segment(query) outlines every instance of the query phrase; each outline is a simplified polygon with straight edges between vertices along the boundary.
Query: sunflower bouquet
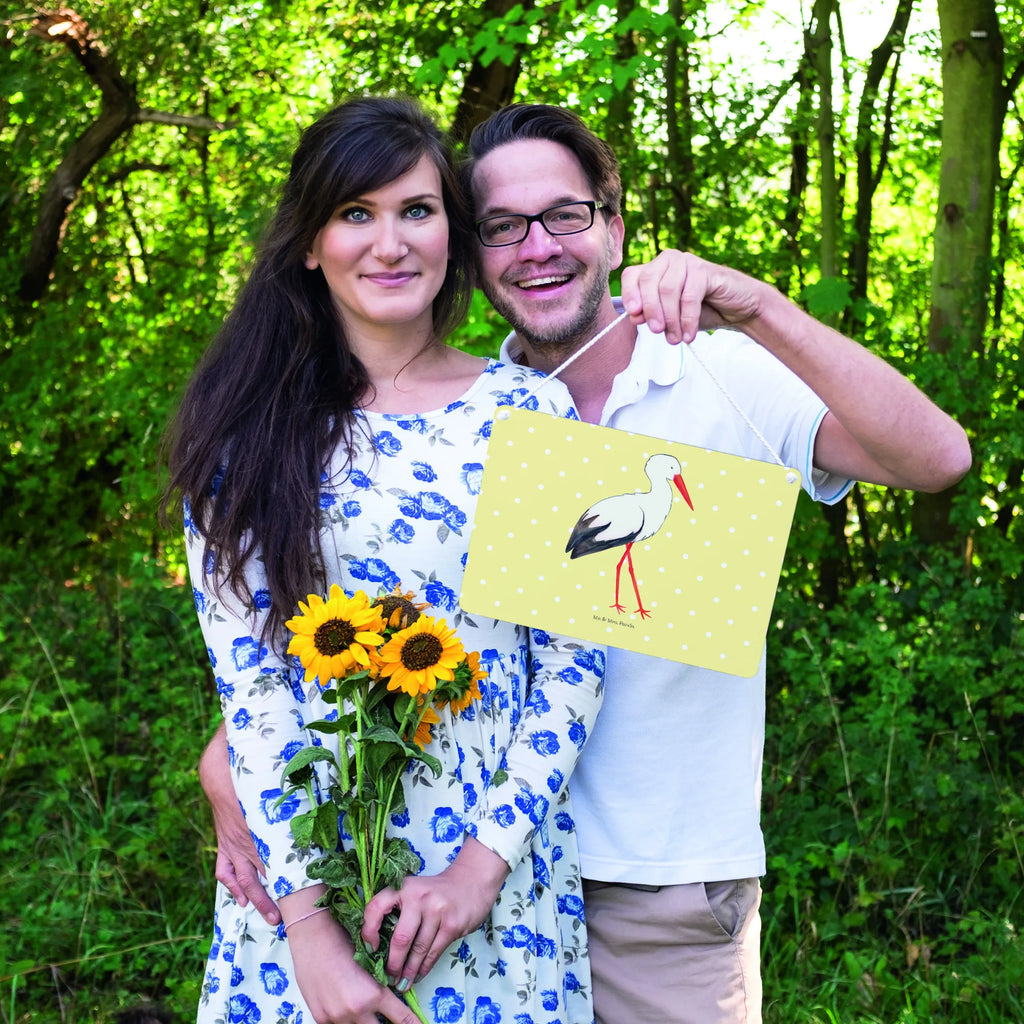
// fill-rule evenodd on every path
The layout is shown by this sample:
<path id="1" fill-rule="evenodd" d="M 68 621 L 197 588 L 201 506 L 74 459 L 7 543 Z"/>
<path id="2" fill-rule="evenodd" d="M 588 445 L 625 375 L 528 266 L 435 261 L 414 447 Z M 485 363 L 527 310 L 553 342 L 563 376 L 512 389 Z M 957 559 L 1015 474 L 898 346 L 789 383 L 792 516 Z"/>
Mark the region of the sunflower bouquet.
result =
<path id="1" fill-rule="evenodd" d="M 308 795 L 310 809 L 291 818 L 292 835 L 300 846 L 318 848 L 324 852 L 306 871 L 328 888 L 319 900 L 346 929 L 354 942 L 356 960 L 383 985 L 390 936 L 397 914 L 385 919 L 377 951 L 368 950 L 360 937 L 365 907 L 371 897 L 385 887 L 400 888 L 403 878 L 419 869 L 420 861 L 405 839 L 387 836 L 387 823 L 405 807 L 401 777 L 413 761 L 421 761 L 440 776 L 441 763 L 426 750 L 443 707 L 459 715 L 480 697 L 479 680 L 485 678 L 476 652 L 468 653 L 444 620 L 422 614 L 427 607 L 399 588 L 371 600 L 362 590 L 349 597 L 334 584 L 326 601 L 317 594 L 298 604 L 302 612 L 285 624 L 294 633 L 287 652 L 300 658 L 307 682 L 316 680 L 325 703 L 337 705 L 337 717 L 309 723 L 307 728 L 326 734 L 342 734 L 338 755 L 322 745 L 305 747 L 290 759 L 283 772 L 284 799 L 297 792 Z M 317 799 L 313 767 L 316 762 L 327 762 L 330 784 L 326 802 Z M 423 1018 L 411 988 L 403 998 Z M 351 836 L 350 849 L 343 849 L 341 835 Z"/>

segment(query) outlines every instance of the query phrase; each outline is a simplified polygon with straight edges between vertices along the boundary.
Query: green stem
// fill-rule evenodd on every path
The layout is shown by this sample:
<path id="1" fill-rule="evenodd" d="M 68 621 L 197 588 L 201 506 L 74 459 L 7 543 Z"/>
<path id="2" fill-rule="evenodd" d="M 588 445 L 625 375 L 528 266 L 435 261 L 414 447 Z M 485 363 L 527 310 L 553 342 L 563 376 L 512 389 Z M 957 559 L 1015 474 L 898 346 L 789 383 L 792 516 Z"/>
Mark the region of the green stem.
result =
<path id="1" fill-rule="evenodd" d="M 367 858 L 367 845 L 369 838 L 367 824 L 360 814 L 360 820 L 353 823 L 357 826 L 352 829 L 353 841 L 356 847 L 363 891 L 364 907 L 374 894 Z M 355 701 L 357 713 L 356 718 L 356 735 L 354 747 L 355 771 L 355 806 L 361 806 L 363 787 L 364 766 L 362 754 L 362 738 L 363 734 L 365 689 L 361 687 Z"/>
<path id="2" fill-rule="evenodd" d="M 421 1007 L 414 990 L 411 986 L 403 996 L 406 1003 L 413 1011 L 419 1020 L 425 1024 L 430 1024 Z"/>

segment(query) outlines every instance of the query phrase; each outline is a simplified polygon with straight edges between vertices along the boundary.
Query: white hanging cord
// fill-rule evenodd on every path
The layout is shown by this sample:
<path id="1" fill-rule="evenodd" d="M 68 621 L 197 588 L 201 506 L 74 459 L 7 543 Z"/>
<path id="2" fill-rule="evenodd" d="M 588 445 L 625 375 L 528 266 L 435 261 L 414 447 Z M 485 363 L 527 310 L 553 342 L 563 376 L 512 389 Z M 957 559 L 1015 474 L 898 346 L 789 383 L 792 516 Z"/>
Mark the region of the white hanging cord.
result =
<path id="1" fill-rule="evenodd" d="M 780 467 L 786 468 L 783 459 L 750 419 L 721 382 L 699 356 L 693 344 L 687 346 L 687 351 L 696 361 L 745 423 Z M 597 342 L 628 317 L 629 313 L 623 312 L 560 365 L 538 381 L 529 391 L 521 403 L 520 408 L 543 387 L 545 383 L 553 379 L 593 346 Z M 797 477 L 792 473 L 787 476 L 787 482 L 796 483 Z"/>

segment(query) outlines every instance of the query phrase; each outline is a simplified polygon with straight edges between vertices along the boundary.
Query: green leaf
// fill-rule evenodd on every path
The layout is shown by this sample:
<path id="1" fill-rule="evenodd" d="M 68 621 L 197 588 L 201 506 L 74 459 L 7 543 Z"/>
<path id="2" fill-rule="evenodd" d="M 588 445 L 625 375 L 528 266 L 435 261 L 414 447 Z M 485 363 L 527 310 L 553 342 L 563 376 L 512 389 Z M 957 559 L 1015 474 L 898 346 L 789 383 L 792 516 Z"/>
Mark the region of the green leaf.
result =
<path id="1" fill-rule="evenodd" d="M 828 319 L 840 314 L 850 305 L 852 287 L 849 281 L 840 277 L 823 277 L 818 281 L 805 287 L 801 295 L 811 315 L 819 319 Z"/>
<path id="2" fill-rule="evenodd" d="M 293 816 L 289 823 L 295 843 L 301 847 L 308 848 L 313 845 L 313 834 L 316 822 L 316 810 L 310 810 Z"/>
<path id="3" fill-rule="evenodd" d="M 298 751 L 287 763 L 282 772 L 282 785 L 301 786 L 311 777 L 313 764 L 317 762 L 327 762 L 337 768 L 337 762 L 332 752 L 321 746 L 307 746 Z"/>

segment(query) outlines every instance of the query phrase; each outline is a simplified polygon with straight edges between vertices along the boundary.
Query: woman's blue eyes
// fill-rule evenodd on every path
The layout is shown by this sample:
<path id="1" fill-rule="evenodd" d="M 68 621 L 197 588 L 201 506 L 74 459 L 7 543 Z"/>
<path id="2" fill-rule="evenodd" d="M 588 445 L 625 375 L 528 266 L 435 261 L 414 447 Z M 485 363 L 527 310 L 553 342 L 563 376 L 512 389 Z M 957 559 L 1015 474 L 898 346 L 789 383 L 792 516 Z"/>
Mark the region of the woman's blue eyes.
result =
<path id="1" fill-rule="evenodd" d="M 362 207 L 353 207 L 339 211 L 339 219 L 356 224 L 366 223 L 373 219 L 371 213 Z M 403 217 L 413 220 L 419 220 L 427 218 L 435 212 L 433 207 L 423 204 L 416 204 L 403 211 Z"/>

